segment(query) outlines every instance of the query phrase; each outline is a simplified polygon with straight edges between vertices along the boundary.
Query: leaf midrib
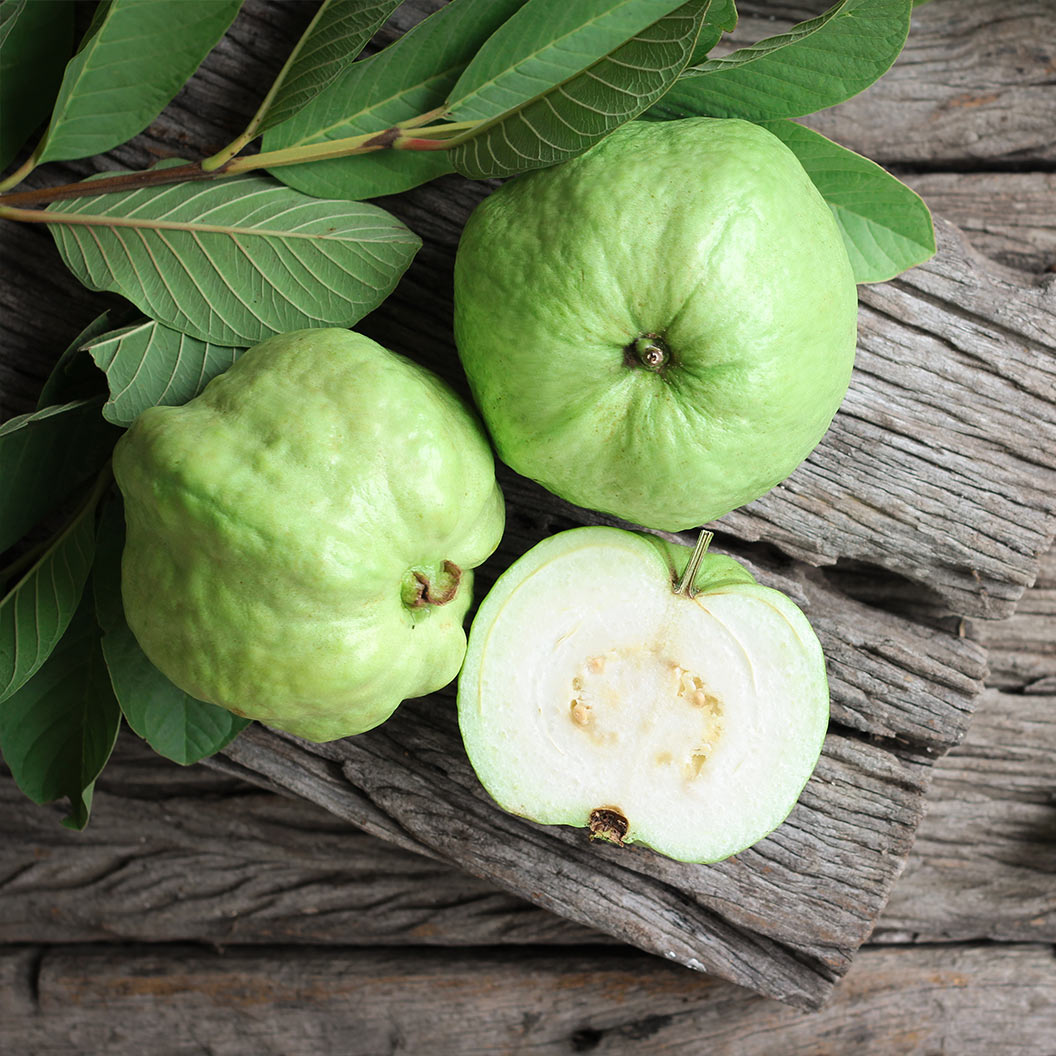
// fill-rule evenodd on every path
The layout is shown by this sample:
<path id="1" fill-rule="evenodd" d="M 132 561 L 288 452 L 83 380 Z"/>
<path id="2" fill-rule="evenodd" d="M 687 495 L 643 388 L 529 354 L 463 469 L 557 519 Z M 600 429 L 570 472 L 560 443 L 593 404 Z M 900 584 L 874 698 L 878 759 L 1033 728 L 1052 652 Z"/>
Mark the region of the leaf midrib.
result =
<path id="1" fill-rule="evenodd" d="M 152 230 L 170 230 L 191 233 L 208 233 L 322 241 L 342 241 L 361 242 L 369 240 L 370 231 L 357 230 L 336 235 L 328 233 L 294 232 L 281 229 L 253 228 L 235 226 L 164 220 L 140 219 L 128 217 L 111 217 L 104 214 L 53 213 L 49 210 L 46 223 L 72 227 L 83 226 L 119 227 Z M 374 229 L 385 236 L 378 241 L 405 241 L 399 238 L 399 227 Z"/>
<path id="2" fill-rule="evenodd" d="M 483 119 L 478 126 L 448 141 L 449 147 L 458 148 L 470 143 L 476 138 L 507 121 L 538 101 L 564 88 L 564 86 L 586 75 L 603 63 L 611 60 L 617 52 L 641 39 L 641 33 L 660 22 L 673 17 L 682 5 L 680 5 L 646 26 L 636 35 L 624 41 L 611 51 L 600 57 L 588 66 L 576 72 L 553 86 L 510 109 L 490 119 Z M 643 98 L 630 89 L 624 89 L 626 93 L 637 99 Z"/>
<path id="3" fill-rule="evenodd" d="M 561 42 L 577 35 L 604 19 L 610 17 L 620 8 L 625 7 L 635 0 L 623 0 L 619 7 L 611 8 L 602 15 L 578 26 L 562 36 L 551 40 L 543 47 L 525 56 L 489 80 L 481 83 L 472 91 L 453 103 L 448 101 L 446 109 L 450 112 L 474 99 L 479 98 L 484 89 L 496 84 L 500 79 L 509 77 L 526 63 L 551 50 Z M 588 66 L 532 98 L 531 102 L 547 94 L 607 58 L 611 51 L 597 59 Z M 654 20 L 652 24 L 670 16 L 677 7 Z M 506 117 L 529 103 L 524 103 L 504 113 Z M 617 46 L 616 50 L 637 37 L 636 34 Z"/>

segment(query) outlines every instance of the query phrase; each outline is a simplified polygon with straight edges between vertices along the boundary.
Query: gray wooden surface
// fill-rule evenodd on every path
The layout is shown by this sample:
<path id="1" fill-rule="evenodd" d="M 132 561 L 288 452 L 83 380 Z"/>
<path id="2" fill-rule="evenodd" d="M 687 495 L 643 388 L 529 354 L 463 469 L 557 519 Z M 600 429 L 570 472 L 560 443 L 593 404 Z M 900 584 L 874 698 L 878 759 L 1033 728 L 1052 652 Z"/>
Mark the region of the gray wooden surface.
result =
<path id="1" fill-rule="evenodd" d="M 441 774 L 471 812 L 488 807 L 449 763 L 449 717 L 420 704 L 372 746 L 306 756 L 302 745 L 258 732 L 231 751 L 239 766 L 315 765 L 297 797 L 281 796 L 200 766 L 186 771 L 147 755 L 128 737 L 100 786 L 91 827 L 81 836 L 57 828 L 58 809 L 32 807 L 4 779 L 0 855 L 0 1037 L 13 1051 L 306 1052 L 684 1051 L 689 1052 L 1049 1052 L 1056 1026 L 1052 945 L 1056 940 L 1056 622 L 1056 562 L 1048 556 L 1033 589 L 1034 560 L 1052 534 L 1052 330 L 1056 213 L 1051 167 L 1056 115 L 1052 69 L 1056 11 L 1043 0 L 1011 3 L 999 22 L 979 0 L 937 0 L 917 10 L 911 42 L 895 70 L 861 98 L 813 120 L 818 128 L 900 170 L 988 261 L 958 247 L 928 267 L 863 295 L 866 372 L 830 465 L 880 452 L 880 466 L 904 467 L 899 447 L 919 460 L 907 480 L 935 487 L 936 507 L 919 524 L 874 499 L 870 540 L 853 524 L 814 520 L 826 487 L 847 484 L 816 461 L 805 483 L 727 524 L 723 541 L 809 604 L 834 665 L 838 727 L 827 757 L 858 788 L 889 759 L 872 833 L 823 848 L 820 892 L 795 881 L 808 827 L 794 824 L 747 882 L 734 864 L 697 880 L 689 910 L 703 920 L 716 966 L 753 985 L 778 981 L 812 1003 L 847 966 L 896 876 L 922 806 L 928 759 L 968 736 L 937 764 L 918 839 L 871 940 L 820 1014 L 805 1014 L 629 949 L 612 938 L 612 914 L 537 898 L 580 923 L 514 896 L 524 876 L 495 876 L 494 847 L 476 848 L 477 828 L 431 843 L 395 807 L 387 777 L 407 773 L 422 783 L 410 820 L 429 821 L 429 792 Z M 99 303 L 59 271 L 45 231 L 4 229 L 0 390 L 4 416 L 26 410 L 56 354 Z M 133 166 L 186 148 L 188 127 L 215 150 L 247 110 L 282 50 L 275 36 L 305 19 L 300 5 L 250 4 L 203 93 L 185 92 L 144 138 L 114 156 Z M 397 205 L 428 244 L 399 295 L 366 324 L 390 343 L 440 366 L 449 349 L 447 268 L 459 221 L 482 190 L 452 180 Z M 515 547 L 580 516 L 558 503 L 529 518 L 540 492 L 507 475 Z M 611 852 L 590 852 L 613 910 L 631 919 L 629 865 Z M 758 37 L 814 10 L 793 4 L 742 5 L 741 37 Z M 662 862 L 645 918 L 667 899 L 676 933 L 687 881 Z M 342 800 L 354 787 L 374 790 L 361 823 L 389 837 L 383 842 L 304 798 L 304 792 L 351 817 Z M 436 860 L 452 840 L 484 858 L 491 883 Z M 403 730 L 419 740 L 421 769 L 393 766 Z M 876 400 L 885 410 L 886 449 L 864 431 Z M 788 928 L 787 891 L 807 917 L 809 937 Z M 920 348 L 954 363 L 914 375 Z M 828 934 L 820 935 L 822 903 L 841 892 Z M 978 393 L 987 400 L 984 418 L 955 413 Z M 965 437 L 959 449 L 941 439 L 950 422 Z M 946 479 L 957 481 L 957 501 L 939 502 Z M 584 863 L 581 847 L 559 837 L 570 858 Z M 961 247 L 961 234 L 942 226 L 944 244 Z M 356 787 L 340 772 L 361 765 Z M 973 520 L 957 515 L 968 497 Z"/>

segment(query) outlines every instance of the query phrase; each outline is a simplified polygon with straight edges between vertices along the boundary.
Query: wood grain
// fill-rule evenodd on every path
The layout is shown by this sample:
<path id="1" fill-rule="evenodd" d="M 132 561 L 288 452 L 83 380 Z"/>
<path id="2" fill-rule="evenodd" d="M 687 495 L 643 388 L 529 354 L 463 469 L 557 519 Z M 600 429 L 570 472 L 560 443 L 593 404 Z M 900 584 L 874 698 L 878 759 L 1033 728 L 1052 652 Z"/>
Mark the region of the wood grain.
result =
<path id="1" fill-rule="evenodd" d="M 818 772 L 789 822 L 763 844 L 719 867 L 685 867 L 650 854 L 584 846 L 581 834 L 549 831 L 504 817 L 484 798 L 461 752 L 448 695 L 409 705 L 383 731 L 322 749 L 254 729 L 233 746 L 225 764 L 232 773 L 287 790 L 429 859 L 414 868 L 441 900 L 432 918 L 413 900 L 369 931 L 379 943 L 399 934 L 495 936 L 551 933 L 541 941 L 577 941 L 588 933 L 477 883 L 468 915 L 450 861 L 584 925 L 804 1006 L 816 1006 L 846 969 L 900 870 L 921 814 L 931 759 L 961 739 L 981 683 L 984 653 L 942 613 L 1006 616 L 1029 581 L 1053 530 L 1053 286 L 990 264 L 940 222 L 942 251 L 935 261 L 895 282 L 862 290 L 860 366 L 843 412 L 822 448 L 780 491 L 723 523 L 726 543 L 804 604 L 824 639 L 833 678 L 835 724 Z M 1050 10 L 1035 0 L 1018 0 L 1009 16 L 989 27 L 981 0 L 967 0 L 956 10 L 938 0 L 915 15 L 918 26 L 891 95 L 871 93 L 818 119 L 835 122 L 835 137 L 882 160 L 914 164 L 916 130 L 930 126 L 931 160 L 1050 160 L 1037 118 L 1052 97 L 1050 84 L 1034 72 L 1014 84 L 1009 71 L 1028 48 L 1044 50 Z M 301 873 L 286 856 L 240 864 L 216 850 L 215 869 L 189 849 L 201 835 L 201 800 L 165 814 L 184 835 L 157 849 L 157 868 L 172 870 L 156 896 L 178 908 L 157 923 L 160 938 L 174 938 L 195 921 L 194 898 L 201 898 L 200 934 L 215 941 L 260 941 L 243 935 L 321 935 L 327 926 L 362 922 L 368 904 L 337 903 L 325 870 L 314 874 L 318 927 L 295 912 L 301 880 L 320 866 L 311 854 Z M 108 166 L 142 167 L 160 157 L 208 155 L 239 131 L 308 16 L 305 5 L 250 0 L 222 46 L 147 133 L 103 159 L 48 168 L 43 178 L 57 183 Z M 0 416 L 26 410 L 62 346 L 108 301 L 81 290 L 61 269 L 47 231 L 5 223 L 0 232 L 5 326 L 0 339 Z M 449 177 L 386 204 L 423 236 L 426 245 L 394 297 L 361 324 L 364 332 L 438 370 L 465 391 L 450 339 L 450 272 L 460 226 L 489 187 Z M 480 578 L 483 590 L 501 567 L 546 533 L 595 519 L 503 470 L 511 511 L 505 547 Z M 892 571 L 934 591 L 915 611 L 884 611 L 842 592 L 850 569 Z M 299 818 L 219 777 L 215 801 L 244 796 L 247 806 L 243 852 L 263 829 L 282 834 Z M 22 895 L 63 889 L 61 869 L 47 861 L 16 865 L 8 889 L 36 920 L 55 907 Z M 956 103 L 965 57 L 984 62 L 997 95 Z M 158 903 L 138 888 L 147 876 L 132 870 L 116 879 L 106 897 L 144 910 Z M 96 866 L 112 877 L 115 846 L 130 860 L 138 849 L 114 830 L 101 837 Z M 84 927 L 96 937 L 135 931 L 133 911 L 125 924 L 89 914 Z M 952 87 L 936 77 L 933 31 L 958 42 L 945 61 Z M 309 831 L 335 852 L 347 834 L 339 821 L 316 821 Z M 143 838 L 156 816 L 144 806 L 125 836 Z M 182 878 L 191 867 L 204 883 L 197 895 Z M 424 6 L 411 4 L 399 17 L 417 18 Z M 406 891 L 388 888 L 394 911 Z M 247 903 L 254 911 L 251 924 L 237 918 Z M 499 923 L 485 921 L 490 898 Z M 864 148 L 853 137 L 881 135 Z M 235 920 L 209 915 L 223 905 Z"/>
<path id="2" fill-rule="evenodd" d="M 1056 963 L 1051 946 L 1000 947 L 957 946 L 866 950 L 828 1008 L 810 1015 L 782 1007 L 721 982 L 680 971 L 657 960 L 608 950 L 427 952 L 314 950 L 210 953 L 196 948 L 29 948 L 0 952 L 0 1016 L 10 1050 L 33 1053 L 105 1052 L 112 1056 L 140 1053 L 287 1056 L 333 1051 L 352 1056 L 429 1052 L 442 1056 L 493 1056 L 516 1053 L 698 1054 L 749 1056 L 860 1052 L 928 1056 L 941 1051 L 966 1056 L 1049 1053 L 1056 1030 Z"/>
<path id="3" fill-rule="evenodd" d="M 965 632 L 988 651 L 988 684 L 999 688 L 1038 694 L 1056 694 L 1056 548 L 1049 550 L 1040 561 L 1038 578 L 1033 588 L 1025 594 L 1014 615 L 1003 621 L 968 621 Z"/>
<path id="4" fill-rule="evenodd" d="M 1051 545 L 1056 518 L 1056 276 L 1024 288 L 1021 275 L 983 261 L 951 225 L 936 221 L 939 251 L 932 260 L 888 283 L 860 287 L 859 348 L 852 385 L 827 436 L 804 464 L 781 486 L 718 522 L 741 538 L 764 538 L 799 558 L 819 565 L 848 558 L 871 563 L 932 588 L 954 612 L 993 618 L 1007 617 L 1037 573 L 1037 556 Z"/>
<path id="5" fill-rule="evenodd" d="M 900 177 L 919 194 L 940 215 L 961 229 L 973 246 L 986 256 L 1008 266 L 1039 274 L 1056 271 L 1056 172 L 994 172 L 976 173 L 948 172 L 944 173 L 901 173 Z M 1056 115 L 1051 123 L 1056 130 Z"/>
<path id="6" fill-rule="evenodd" d="M 0 780 L 0 943 L 133 941 L 238 944 L 422 945 L 577 944 L 616 941 L 603 933 L 567 921 L 457 869 L 376 838 L 306 800 L 275 795 L 204 767 L 181 768 L 158 758 L 127 733 L 96 794 L 92 824 L 83 835 L 60 827 L 61 808 L 29 805 L 7 777 Z M 1056 942 L 1056 813 L 1050 762 L 1056 755 L 1056 697 L 989 691 L 983 695 L 967 739 L 936 764 L 928 805 L 906 866 L 870 942 L 973 940 Z"/>
<path id="7" fill-rule="evenodd" d="M 1056 8 L 1046 0 L 1015 0 L 1001 5 L 998 18 L 991 0 L 935 0 L 914 9 L 909 40 L 892 70 L 854 99 L 804 119 L 805 124 L 882 164 L 966 170 L 1013 164 L 1043 168 L 1056 159 Z M 793 0 L 740 0 L 740 24 L 729 39 L 734 47 L 787 31 L 794 22 L 818 15 L 827 5 Z M 725 42 L 715 55 L 732 49 Z"/>

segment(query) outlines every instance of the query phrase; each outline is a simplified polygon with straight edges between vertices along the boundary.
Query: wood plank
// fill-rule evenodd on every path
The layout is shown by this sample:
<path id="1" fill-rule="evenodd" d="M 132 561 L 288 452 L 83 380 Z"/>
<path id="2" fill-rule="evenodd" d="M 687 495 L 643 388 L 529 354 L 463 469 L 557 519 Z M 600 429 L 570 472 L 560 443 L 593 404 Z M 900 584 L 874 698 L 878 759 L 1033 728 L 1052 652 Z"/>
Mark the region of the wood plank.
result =
<path id="1" fill-rule="evenodd" d="M 966 633 L 986 649 L 988 656 L 987 684 L 1000 688 L 1039 694 L 1056 694 L 1056 548 L 1050 550 L 1041 558 L 1038 578 L 1033 588 L 1026 592 L 1014 615 L 1003 621 L 967 621 Z"/>
<path id="2" fill-rule="evenodd" d="M 687 869 L 643 852 L 583 847 L 578 834 L 556 834 L 504 818 L 482 795 L 462 755 L 447 696 L 408 706 L 384 730 L 342 745 L 310 750 L 293 741 L 253 730 L 230 750 L 237 771 L 277 782 L 404 846 L 455 862 L 567 915 L 689 964 L 700 965 L 801 1004 L 816 1004 L 847 966 L 898 872 L 920 814 L 928 760 L 961 737 L 983 672 L 980 649 L 952 633 L 873 610 L 842 597 L 828 574 L 794 566 L 757 547 L 763 575 L 788 586 L 818 623 L 832 664 L 836 721 L 820 771 L 788 824 L 763 845 L 719 867 Z M 941 226 L 944 251 L 931 266 L 862 293 L 863 354 L 846 410 L 820 452 L 771 500 L 723 523 L 729 540 L 761 538 L 815 564 L 852 561 L 890 568 L 929 585 L 960 612 L 1007 613 L 1034 572 L 1036 552 L 1052 537 L 1052 398 L 1051 291 L 973 257 L 952 229 Z M 211 150 L 237 132 L 282 54 L 280 29 L 304 18 L 303 6 L 255 1 L 195 80 L 144 137 L 103 160 L 137 165 L 212 138 Z M 361 326 L 366 333 L 437 368 L 465 391 L 450 342 L 450 270 L 461 224 L 488 187 L 450 178 L 399 198 L 392 206 L 427 242 L 396 295 Z M 4 224 L 4 250 L 20 278 L 5 295 L 15 321 L 5 332 L 0 368 L 5 413 L 25 407 L 51 361 L 98 300 L 89 301 L 59 269 L 47 233 Z M 505 548 L 481 578 L 482 586 L 527 545 L 554 530 L 593 519 L 504 472 L 512 512 Z M 97 161 L 66 169 L 87 172 Z M 973 315 L 959 305 L 970 295 Z"/>
<path id="3" fill-rule="evenodd" d="M 954 612 L 991 618 L 1007 617 L 1037 573 L 1037 556 L 1051 545 L 1056 519 L 1056 278 L 1024 289 L 1017 274 L 992 264 L 973 251 L 952 226 L 937 220 L 939 252 L 931 261 L 888 283 L 860 287 L 859 350 L 852 386 L 826 437 L 804 464 L 783 484 L 755 502 L 724 517 L 718 524 L 741 538 L 763 538 L 810 564 L 828 564 L 847 558 L 879 566 L 932 588 Z"/>
<path id="4" fill-rule="evenodd" d="M 1056 159 L 1056 80 L 1056 8 L 1047 0 L 1006 0 L 997 19 L 991 0 L 937 0 L 914 9 L 910 36 L 893 69 L 854 99 L 804 119 L 805 124 L 882 164 L 937 166 L 966 170 L 1011 163 L 1043 168 Z M 827 5 L 799 0 L 739 0 L 740 25 L 730 39 L 737 47 L 786 31 L 795 22 L 818 15 Z M 733 49 L 725 44 L 716 54 Z"/>
<path id="5" fill-rule="evenodd" d="M 990 172 L 980 173 L 944 172 L 940 173 L 903 173 L 899 176 L 923 197 L 934 211 L 960 228 L 974 247 L 986 256 L 1005 265 L 1037 273 L 1056 271 L 1056 172 Z"/>
<path id="6" fill-rule="evenodd" d="M 562 915 L 689 966 L 714 972 L 795 1004 L 815 1006 L 845 970 L 899 871 L 918 819 L 926 766 L 854 739 L 831 734 L 818 772 L 788 821 L 771 837 L 735 858 L 714 866 L 686 866 L 635 848 L 622 851 L 588 845 L 582 833 L 551 830 L 500 815 L 478 788 L 439 717 L 428 727 L 420 714 L 410 721 L 405 714 L 372 735 L 323 747 L 331 771 L 321 778 L 322 755 L 264 731 L 249 731 L 225 754 L 246 773 L 257 773 L 384 837 L 408 845 L 410 835 L 436 855 Z"/>
<path id="7" fill-rule="evenodd" d="M 247 944 L 425 945 L 576 944 L 616 941 L 547 912 L 447 865 L 380 840 L 307 801 L 273 795 L 204 767 L 182 768 L 157 758 L 127 733 L 96 794 L 92 824 L 84 834 L 60 827 L 61 808 L 38 808 L 26 802 L 7 776 L 0 781 L 0 943 L 124 941 Z M 966 741 L 937 762 L 927 808 L 906 867 L 870 940 L 884 942 L 971 940 L 1056 941 L 1056 806 L 1051 797 L 1051 760 L 1056 757 L 1056 697 L 990 692 L 984 694 Z"/>
<path id="8" fill-rule="evenodd" d="M 132 735 L 122 736 L 124 758 L 110 765 L 96 790 L 92 822 L 83 834 L 60 827 L 61 809 L 30 805 L 6 774 L 0 782 L 0 943 L 141 941 L 160 942 L 192 941 L 215 944 L 478 945 L 603 941 L 588 930 L 537 909 L 455 869 L 372 837 L 311 803 L 263 791 L 203 767 L 181 768 L 146 752 L 130 752 Z"/>
<path id="9" fill-rule="evenodd" d="M 1056 1032 L 1056 960 L 1049 945 L 919 947 L 866 950 L 828 1007 L 808 1015 L 642 955 L 610 951 L 358 951 L 300 950 L 207 952 L 197 948 L 28 949 L 0 952 L 0 1014 L 10 1050 L 43 1053 L 101 1052 L 121 1056 L 157 1051 L 170 1056 L 206 1052 L 221 1056 L 338 1052 L 352 1056 L 402 1052 L 469 1055 L 503 1053 L 701 1053 L 749 1056 L 864 1052 L 927 1056 L 940 1051 L 967 1056 L 1048 1052 Z"/>
<path id="10" fill-rule="evenodd" d="M 873 942 L 940 941 L 971 939 L 1056 941 L 1056 801 L 1053 797 L 1053 761 L 1056 757 L 1056 696 L 1003 693 L 994 689 L 986 693 L 966 741 L 938 763 L 926 813 L 906 868 L 872 936 Z"/>

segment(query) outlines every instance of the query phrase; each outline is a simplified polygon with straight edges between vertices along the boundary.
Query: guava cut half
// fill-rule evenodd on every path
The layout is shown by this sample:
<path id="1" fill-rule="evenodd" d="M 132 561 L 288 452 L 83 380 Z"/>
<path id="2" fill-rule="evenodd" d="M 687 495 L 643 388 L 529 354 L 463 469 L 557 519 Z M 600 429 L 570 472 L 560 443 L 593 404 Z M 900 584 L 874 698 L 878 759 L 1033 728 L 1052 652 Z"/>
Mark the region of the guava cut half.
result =
<path id="1" fill-rule="evenodd" d="M 829 697 L 822 647 L 802 611 L 784 594 L 758 584 L 736 560 L 705 553 L 690 587 L 678 588 L 692 553 L 690 548 L 614 528 L 592 527 L 562 532 L 539 543 L 504 573 L 482 604 L 472 626 L 458 693 L 459 723 L 469 759 L 487 792 L 506 811 L 541 823 L 589 828 L 592 836 L 618 843 L 642 843 L 673 859 L 712 863 L 741 851 L 771 832 L 787 817 L 817 763 L 828 723 Z"/>

